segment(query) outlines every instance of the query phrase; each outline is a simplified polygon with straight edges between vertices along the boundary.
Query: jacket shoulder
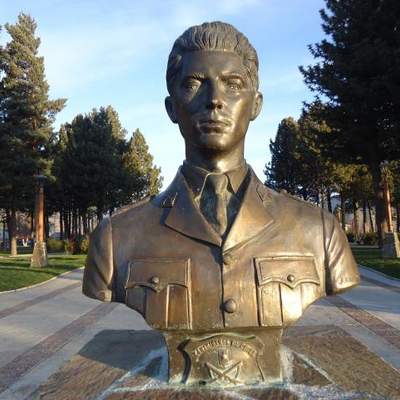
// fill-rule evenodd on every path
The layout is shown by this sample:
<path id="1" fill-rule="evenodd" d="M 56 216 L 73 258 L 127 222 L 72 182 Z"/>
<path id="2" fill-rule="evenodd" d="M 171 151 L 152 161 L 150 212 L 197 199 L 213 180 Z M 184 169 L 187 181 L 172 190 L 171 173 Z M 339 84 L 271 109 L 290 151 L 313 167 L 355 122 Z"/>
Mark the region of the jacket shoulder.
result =
<path id="1" fill-rule="evenodd" d="M 299 207 L 306 207 L 312 210 L 320 210 L 322 209 L 318 206 L 310 202 L 299 197 L 289 193 L 285 190 L 282 190 L 278 193 L 290 202 L 293 201 L 293 204 L 295 204 Z"/>
<path id="2" fill-rule="evenodd" d="M 137 208 L 143 205 L 148 203 L 154 196 L 148 196 L 134 203 L 129 204 L 121 207 L 119 208 L 113 213 L 111 218 L 113 218 L 115 216 L 126 213 L 133 209 Z"/>
<path id="3" fill-rule="evenodd" d="M 298 219 L 304 218 L 308 220 L 317 220 L 321 221 L 324 213 L 333 217 L 333 215 L 324 211 L 322 208 L 316 205 L 288 193 L 284 190 L 276 191 L 271 188 L 267 187 L 271 197 L 275 205 L 277 213 L 280 211 L 286 215 Z"/>
<path id="4" fill-rule="evenodd" d="M 149 205 L 154 197 L 155 196 L 150 196 L 131 204 L 129 204 L 120 208 L 113 213 L 110 219 L 113 226 L 120 221 L 122 221 L 131 216 L 136 214 L 141 211 Z"/>

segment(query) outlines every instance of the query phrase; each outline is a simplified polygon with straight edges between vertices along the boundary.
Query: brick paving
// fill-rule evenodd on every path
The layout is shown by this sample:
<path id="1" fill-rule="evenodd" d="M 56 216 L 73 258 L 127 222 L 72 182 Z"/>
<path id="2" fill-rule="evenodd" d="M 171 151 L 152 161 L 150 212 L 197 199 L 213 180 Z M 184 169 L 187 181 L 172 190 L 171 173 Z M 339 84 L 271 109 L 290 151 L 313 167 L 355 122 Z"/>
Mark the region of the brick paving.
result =
<path id="1" fill-rule="evenodd" d="M 4 391 L 7 387 L 15 382 L 35 366 L 44 361 L 64 346 L 68 342 L 72 340 L 90 326 L 113 310 L 116 306 L 116 304 L 103 303 L 88 312 L 75 320 L 57 332 L 42 341 L 27 351 L 21 354 L 0 369 L 0 392 Z"/>
<path id="2" fill-rule="evenodd" d="M 330 303 L 334 305 L 344 312 L 352 318 L 379 336 L 382 337 L 400 350 L 400 330 L 397 329 L 390 325 L 368 312 L 339 296 L 334 296 L 327 299 Z"/>

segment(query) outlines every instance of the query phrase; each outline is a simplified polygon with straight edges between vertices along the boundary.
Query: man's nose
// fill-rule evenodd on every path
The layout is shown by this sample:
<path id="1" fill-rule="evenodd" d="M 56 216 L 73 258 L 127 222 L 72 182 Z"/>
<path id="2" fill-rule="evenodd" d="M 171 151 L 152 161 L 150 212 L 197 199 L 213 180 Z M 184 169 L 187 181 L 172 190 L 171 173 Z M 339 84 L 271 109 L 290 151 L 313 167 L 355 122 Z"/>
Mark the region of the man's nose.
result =
<path id="1" fill-rule="evenodd" d="M 216 83 L 211 83 L 209 86 L 209 90 L 206 108 L 211 110 L 218 109 L 222 109 L 223 105 L 223 102 L 221 90 L 218 88 L 218 84 Z"/>

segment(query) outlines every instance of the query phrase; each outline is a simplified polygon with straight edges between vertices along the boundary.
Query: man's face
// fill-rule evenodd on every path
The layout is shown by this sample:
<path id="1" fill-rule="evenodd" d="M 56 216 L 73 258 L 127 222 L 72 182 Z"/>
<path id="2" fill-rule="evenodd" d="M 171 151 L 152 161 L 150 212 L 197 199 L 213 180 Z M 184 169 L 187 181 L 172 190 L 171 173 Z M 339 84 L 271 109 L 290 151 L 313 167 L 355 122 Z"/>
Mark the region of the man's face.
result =
<path id="1" fill-rule="evenodd" d="M 243 141 L 250 121 L 256 118 L 261 108 L 262 96 L 253 88 L 241 58 L 236 53 L 224 51 L 211 51 L 201 50 L 184 54 L 180 72 L 176 78 L 172 95 L 165 100 L 168 113 L 172 121 L 179 124 L 180 130 L 186 142 L 200 150 L 223 152 L 233 149 L 239 142 Z"/>

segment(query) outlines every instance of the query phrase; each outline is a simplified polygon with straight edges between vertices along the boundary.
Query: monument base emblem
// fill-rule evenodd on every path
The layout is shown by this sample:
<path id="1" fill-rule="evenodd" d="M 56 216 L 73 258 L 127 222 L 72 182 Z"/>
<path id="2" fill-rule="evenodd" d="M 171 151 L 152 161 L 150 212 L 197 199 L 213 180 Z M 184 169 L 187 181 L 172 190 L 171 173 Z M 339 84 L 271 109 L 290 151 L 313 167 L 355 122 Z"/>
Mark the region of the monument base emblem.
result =
<path id="1" fill-rule="evenodd" d="M 271 382 L 279 382 L 282 378 L 280 358 L 280 344 L 282 333 L 281 328 L 272 328 L 268 329 L 255 329 L 242 332 L 214 332 L 198 334 L 179 332 L 163 332 L 167 344 L 169 357 L 170 382 L 175 383 L 198 384 L 214 384 L 220 386 L 242 385 Z"/>

